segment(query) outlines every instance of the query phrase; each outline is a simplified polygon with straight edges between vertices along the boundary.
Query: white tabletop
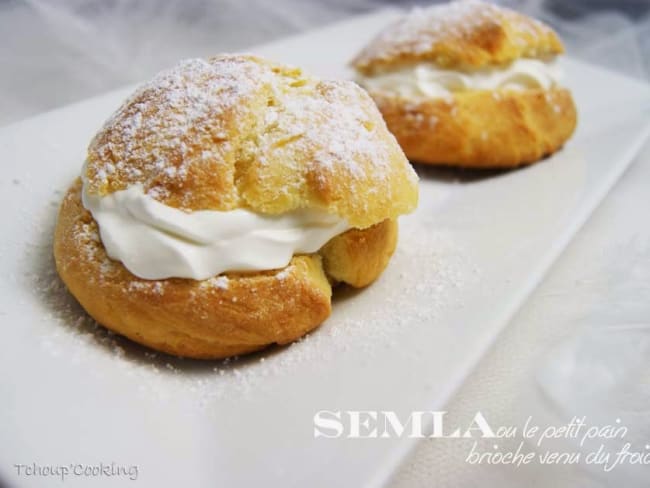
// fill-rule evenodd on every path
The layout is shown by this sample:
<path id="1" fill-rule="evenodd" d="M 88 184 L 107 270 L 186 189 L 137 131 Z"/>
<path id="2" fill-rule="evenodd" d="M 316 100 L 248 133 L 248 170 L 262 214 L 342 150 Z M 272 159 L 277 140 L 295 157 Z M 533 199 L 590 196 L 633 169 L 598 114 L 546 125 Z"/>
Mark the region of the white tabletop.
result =
<path id="1" fill-rule="evenodd" d="M 478 409 L 495 425 L 520 425 L 530 414 L 546 420 L 545 412 L 552 409 L 565 410 L 571 415 L 588 415 L 593 418 L 603 414 L 621 418 L 636 438 L 650 440 L 648 401 L 650 397 L 649 365 L 650 359 L 650 222 L 646 214 L 650 208 L 650 142 L 555 263 L 548 274 L 448 406 L 450 425 L 466 425 Z M 536 480 L 542 486 L 568 487 L 585 486 L 619 486 L 624 473 L 619 466 L 608 474 L 589 475 L 580 468 L 547 466 L 543 468 L 481 465 L 473 466 L 464 462 L 474 440 L 452 439 L 436 439 L 422 442 L 396 475 L 391 487 L 455 487 L 460 486 L 519 487 L 526 481 Z M 580 363 L 565 375 L 552 374 L 549 385 L 544 373 L 567 363 L 567 357 Z M 598 373 L 604 359 L 609 371 L 622 376 L 611 384 Z M 591 398 L 603 411 L 585 401 L 578 390 L 586 389 L 583 379 L 591 380 Z M 650 468 L 645 466 L 645 475 L 641 480 L 632 473 L 626 486 L 646 486 Z M 542 405 L 541 393 L 563 392 L 556 398 Z M 564 348 L 565 355 L 559 357 L 557 348 Z M 503 449 L 513 449 L 513 443 L 502 445 Z M 492 442 L 483 442 L 483 446 L 489 449 Z"/>

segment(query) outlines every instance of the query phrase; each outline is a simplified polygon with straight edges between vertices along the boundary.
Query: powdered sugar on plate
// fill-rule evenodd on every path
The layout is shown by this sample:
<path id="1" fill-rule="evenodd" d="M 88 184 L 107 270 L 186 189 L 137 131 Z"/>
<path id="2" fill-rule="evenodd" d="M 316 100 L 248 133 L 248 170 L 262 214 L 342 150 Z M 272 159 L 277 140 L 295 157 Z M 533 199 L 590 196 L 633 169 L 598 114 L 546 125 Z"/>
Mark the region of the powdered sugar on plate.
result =
<path id="1" fill-rule="evenodd" d="M 401 243 L 387 269 L 377 282 L 364 290 L 356 291 L 345 287 L 334 290 L 332 316 L 318 329 L 289 346 L 272 348 L 244 357 L 218 361 L 199 361 L 176 358 L 149 350 L 107 330 L 89 317 L 66 290 L 56 273 L 51 255 L 49 242 L 32 248 L 25 254 L 25 260 L 30 266 L 40 262 L 34 272 L 25 276 L 48 309 L 42 316 L 50 331 L 38 339 L 39 349 L 59 361 L 66 361 L 83 367 L 93 374 L 102 375 L 103 368 L 92 368 L 97 360 L 108 361 L 126 377 L 136 383 L 140 394 L 159 402 L 171 402 L 179 395 L 200 410 L 205 410 L 214 402 L 224 398 L 244 398 L 253 393 L 260 395 L 270 391 L 274 382 L 293 376 L 308 368 L 325 371 L 329 360 L 362 353 L 368 362 L 380 356 L 388 348 L 399 347 L 403 333 L 415 333 L 421 327 L 446 327 L 436 319 L 448 309 L 463 306 L 462 292 L 480 278 L 480 271 L 449 232 L 443 230 L 423 229 L 413 221 L 402 227 Z M 228 287 L 227 278 L 218 277 L 205 281 L 216 287 Z M 414 350 L 411 354 L 426 354 L 425 350 Z M 282 271 L 276 278 L 282 279 Z"/>

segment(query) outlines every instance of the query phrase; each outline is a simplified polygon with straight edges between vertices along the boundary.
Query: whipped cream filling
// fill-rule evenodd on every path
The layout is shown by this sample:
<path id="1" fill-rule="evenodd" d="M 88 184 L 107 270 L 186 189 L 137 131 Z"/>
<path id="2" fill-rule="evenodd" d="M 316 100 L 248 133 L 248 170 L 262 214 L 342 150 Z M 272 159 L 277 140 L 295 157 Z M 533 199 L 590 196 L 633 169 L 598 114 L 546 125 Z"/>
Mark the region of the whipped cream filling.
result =
<path id="1" fill-rule="evenodd" d="M 469 71 L 441 69 L 431 62 L 422 62 L 395 70 L 388 70 L 368 76 L 358 74 L 357 82 L 369 91 L 386 92 L 410 99 L 437 98 L 446 98 L 454 93 L 469 90 L 520 90 L 537 88 L 546 90 L 560 84 L 562 77 L 562 72 L 556 59 L 548 60 L 521 58 L 504 67 L 493 67 Z"/>
<path id="2" fill-rule="evenodd" d="M 109 257 L 121 261 L 130 272 L 143 279 L 187 278 L 203 280 L 227 271 L 258 271 L 282 268 L 288 265 L 294 254 L 316 252 L 333 237 L 351 228 L 344 219 L 321 210 L 303 209 L 275 216 L 261 214 L 244 209 L 226 211 L 204 210 L 188 212 L 164 205 L 145 193 L 139 184 L 104 196 L 89 195 L 83 180 L 82 203 L 91 213 L 98 225 L 101 239 Z"/>

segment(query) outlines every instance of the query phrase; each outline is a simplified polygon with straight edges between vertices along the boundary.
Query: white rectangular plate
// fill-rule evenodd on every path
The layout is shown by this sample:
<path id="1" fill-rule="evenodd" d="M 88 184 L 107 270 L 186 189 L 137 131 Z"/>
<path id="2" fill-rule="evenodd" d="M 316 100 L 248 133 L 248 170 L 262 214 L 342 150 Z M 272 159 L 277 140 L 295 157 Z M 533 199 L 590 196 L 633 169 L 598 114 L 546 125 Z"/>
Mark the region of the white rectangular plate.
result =
<path id="1" fill-rule="evenodd" d="M 51 250 L 53 228 L 61 194 L 79 171 L 89 139 L 130 90 L 123 90 L 70 106 L 0 130 L 2 227 L 0 301 L 2 352 L 0 356 L 0 477 L 22 486 L 51 486 L 47 479 L 17 476 L 14 464 L 138 464 L 140 486 L 376 486 L 384 482 L 412 444 L 410 439 L 353 440 L 313 438 L 313 416 L 317 410 L 391 410 L 402 416 L 413 410 L 440 409 L 584 221 L 629 164 L 648 133 L 650 91 L 645 84 L 575 61 L 566 61 L 567 78 L 577 100 L 580 117 L 578 132 L 565 149 L 542 163 L 512 172 L 484 175 L 421 168 L 421 203 L 416 213 L 402 219 L 399 248 L 384 275 L 372 286 L 357 293 L 344 292 L 335 298 L 333 314 L 322 327 L 298 343 L 230 363 L 185 361 L 156 356 L 95 326 L 67 294 L 54 273 Z M 331 77 L 349 76 L 344 64 L 395 13 L 383 12 L 250 50 Z M 71 486 L 121 486 L 125 483 L 106 477 L 66 479 Z"/>

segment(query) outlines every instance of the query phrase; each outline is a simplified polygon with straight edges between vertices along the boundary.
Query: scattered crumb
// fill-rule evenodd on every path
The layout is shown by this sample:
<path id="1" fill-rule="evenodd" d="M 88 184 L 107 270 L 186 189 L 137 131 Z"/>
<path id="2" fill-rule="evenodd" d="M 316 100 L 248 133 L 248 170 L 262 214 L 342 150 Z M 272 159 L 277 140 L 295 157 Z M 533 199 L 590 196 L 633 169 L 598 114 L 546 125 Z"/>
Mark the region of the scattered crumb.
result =
<path id="1" fill-rule="evenodd" d="M 222 275 L 207 279 L 202 281 L 200 285 L 202 287 L 209 287 L 222 290 L 227 290 L 229 287 L 229 281 L 227 276 Z"/>

